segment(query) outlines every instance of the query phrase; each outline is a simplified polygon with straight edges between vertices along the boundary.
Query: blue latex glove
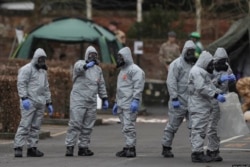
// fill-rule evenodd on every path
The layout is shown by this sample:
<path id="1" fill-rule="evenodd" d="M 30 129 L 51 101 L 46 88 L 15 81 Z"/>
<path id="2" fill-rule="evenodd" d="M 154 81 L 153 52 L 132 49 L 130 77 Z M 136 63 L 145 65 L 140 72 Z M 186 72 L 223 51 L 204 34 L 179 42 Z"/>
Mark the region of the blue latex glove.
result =
<path id="1" fill-rule="evenodd" d="M 179 100 L 173 100 L 172 103 L 173 108 L 179 108 L 180 107 L 180 103 Z"/>
<path id="2" fill-rule="evenodd" d="M 220 94 L 217 96 L 217 100 L 220 102 L 225 102 L 226 100 L 225 96 L 223 95 L 225 94 Z"/>
<path id="3" fill-rule="evenodd" d="M 116 102 L 113 107 L 112 112 L 113 115 L 117 115 L 117 113 L 118 107 Z"/>
<path id="4" fill-rule="evenodd" d="M 237 80 L 236 79 L 236 78 L 234 74 L 230 74 L 229 76 L 228 74 L 228 80 L 232 82 Z"/>
<path id="5" fill-rule="evenodd" d="M 30 100 L 29 99 L 26 99 L 22 100 L 22 105 L 25 110 L 29 110 L 30 108 Z"/>
<path id="6" fill-rule="evenodd" d="M 107 110 L 109 106 L 108 100 L 103 100 L 102 108 L 105 110 Z"/>
<path id="7" fill-rule="evenodd" d="M 219 79 L 221 83 L 225 82 L 225 81 L 229 80 L 229 76 L 226 74 L 227 75 L 222 75 Z"/>
<path id="8" fill-rule="evenodd" d="M 53 106 L 51 104 L 46 107 L 48 107 L 49 115 L 52 116 L 53 114 Z"/>
<path id="9" fill-rule="evenodd" d="M 132 112 L 133 113 L 137 112 L 139 107 L 139 100 L 135 99 L 133 99 L 132 103 L 131 101 L 130 109 Z"/>
<path id="10" fill-rule="evenodd" d="M 92 61 L 86 64 L 87 69 L 88 68 L 90 68 L 94 66 L 96 64 L 94 63 L 96 62 Z"/>

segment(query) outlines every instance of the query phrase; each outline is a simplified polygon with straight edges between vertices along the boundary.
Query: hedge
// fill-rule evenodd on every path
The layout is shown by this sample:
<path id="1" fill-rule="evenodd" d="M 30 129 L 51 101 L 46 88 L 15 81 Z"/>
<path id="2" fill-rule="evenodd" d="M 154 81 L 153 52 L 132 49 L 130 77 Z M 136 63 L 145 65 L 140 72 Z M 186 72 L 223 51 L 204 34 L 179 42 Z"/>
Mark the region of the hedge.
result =
<path id="1" fill-rule="evenodd" d="M 7 59 L 3 59 L 0 68 L 0 132 L 16 132 L 20 119 L 19 99 L 17 91 L 17 79 L 18 69 L 22 66 L 29 62 L 29 60 Z M 50 88 L 53 103 L 54 111 L 52 118 L 69 118 L 69 98 L 72 85 L 71 73 L 73 65 L 69 62 L 55 61 L 47 61 L 48 67 L 48 72 Z M 107 90 L 109 95 L 109 99 L 111 106 L 114 101 L 115 95 L 116 82 L 118 71 L 114 65 L 101 64 L 101 65 L 106 83 Z M 49 117 L 46 111 L 45 113 L 45 117 Z"/>
<path id="2" fill-rule="evenodd" d="M 20 119 L 19 102 L 19 98 L 17 93 L 16 80 L 17 82 L 16 77 L 10 76 L 0 76 L 0 119 L 1 127 L 0 132 L 15 132 L 18 126 Z"/>

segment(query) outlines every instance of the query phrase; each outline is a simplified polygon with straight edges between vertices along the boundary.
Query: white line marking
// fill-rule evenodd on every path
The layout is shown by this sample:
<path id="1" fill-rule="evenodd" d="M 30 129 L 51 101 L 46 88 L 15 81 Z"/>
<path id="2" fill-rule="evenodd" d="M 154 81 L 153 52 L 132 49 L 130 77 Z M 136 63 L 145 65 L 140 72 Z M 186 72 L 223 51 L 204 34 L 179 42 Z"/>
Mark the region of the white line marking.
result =
<path id="1" fill-rule="evenodd" d="M 222 144 L 233 140 L 244 136 L 245 135 L 238 135 L 240 136 L 235 136 L 221 141 L 220 143 Z"/>
<path id="2" fill-rule="evenodd" d="M 145 123 L 165 123 L 169 120 L 167 119 L 156 119 L 158 118 L 152 119 L 138 118 L 137 118 L 136 122 Z M 120 122 L 119 118 L 104 118 L 103 121 L 104 123 L 113 122 Z"/>
<path id="3" fill-rule="evenodd" d="M 250 151 L 250 149 L 246 149 L 236 148 L 220 148 L 220 150 L 224 150 L 227 151 L 225 150 L 234 151 Z"/>
<path id="4" fill-rule="evenodd" d="M 51 137 L 55 137 L 66 133 L 68 131 L 63 131 L 61 132 L 60 132 L 50 135 Z"/>
<path id="5" fill-rule="evenodd" d="M 1 142 L 0 145 L 11 144 L 13 144 L 13 141 L 8 141 L 4 142 Z"/>
<path id="6" fill-rule="evenodd" d="M 221 144 L 232 141 L 232 140 L 245 136 L 243 135 L 238 135 L 240 136 L 235 136 L 221 141 L 220 144 Z M 207 146 L 202 147 L 206 150 L 207 148 Z M 231 150 L 231 148 L 228 148 L 228 150 Z M 250 150 L 250 149 L 246 149 L 246 150 Z M 239 150 L 241 149 L 236 149 Z M 220 147 L 220 149 L 221 149 L 221 148 Z M 232 148 L 232 150 L 233 150 L 233 149 Z"/>

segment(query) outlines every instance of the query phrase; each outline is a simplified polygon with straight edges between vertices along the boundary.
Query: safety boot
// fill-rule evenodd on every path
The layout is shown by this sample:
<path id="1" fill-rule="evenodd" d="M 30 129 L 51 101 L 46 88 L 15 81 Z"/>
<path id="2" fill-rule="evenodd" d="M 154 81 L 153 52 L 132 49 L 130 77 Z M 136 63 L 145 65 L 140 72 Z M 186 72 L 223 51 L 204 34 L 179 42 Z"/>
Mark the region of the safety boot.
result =
<path id="1" fill-rule="evenodd" d="M 136 148 L 135 147 L 131 147 L 129 148 L 128 148 L 126 152 L 126 156 L 127 158 L 131 158 L 136 157 Z"/>
<path id="2" fill-rule="evenodd" d="M 204 152 L 193 152 L 191 155 L 192 162 L 201 162 L 199 163 L 211 162 L 212 160 L 212 158 L 204 154 Z"/>
<path id="3" fill-rule="evenodd" d="M 174 156 L 175 155 L 171 152 L 172 148 L 170 147 L 163 146 L 162 149 L 162 155 L 167 158 L 173 158 Z"/>
<path id="4" fill-rule="evenodd" d="M 213 161 L 218 162 L 223 161 L 223 159 L 219 154 L 219 150 L 217 150 L 213 151 L 207 150 L 207 156 L 211 157 Z"/>
<path id="5" fill-rule="evenodd" d="M 66 152 L 65 156 L 73 156 L 74 150 L 74 146 L 67 146 L 66 148 Z"/>
<path id="6" fill-rule="evenodd" d="M 95 154 L 90 150 L 87 148 L 89 147 L 84 147 L 83 149 L 83 147 L 79 147 L 78 154 L 78 156 L 92 156 Z"/>
<path id="7" fill-rule="evenodd" d="M 30 147 L 32 148 L 28 148 L 27 153 L 27 157 L 40 157 L 44 156 L 44 153 L 40 151 L 35 147 Z"/>
<path id="8" fill-rule="evenodd" d="M 116 156 L 119 157 L 126 157 L 127 152 L 128 148 L 126 147 L 124 147 L 123 150 L 120 151 L 116 153 Z"/>
<path id="9" fill-rule="evenodd" d="M 22 147 L 16 147 L 18 148 L 14 148 L 15 153 L 14 154 L 15 157 L 22 157 Z"/>

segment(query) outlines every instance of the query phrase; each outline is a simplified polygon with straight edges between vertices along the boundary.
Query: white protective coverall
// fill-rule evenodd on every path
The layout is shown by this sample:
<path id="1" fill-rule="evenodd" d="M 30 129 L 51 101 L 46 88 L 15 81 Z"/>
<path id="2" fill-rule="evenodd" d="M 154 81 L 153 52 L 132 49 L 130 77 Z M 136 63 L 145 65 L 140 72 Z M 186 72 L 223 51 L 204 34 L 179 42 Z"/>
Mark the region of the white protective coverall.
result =
<path id="1" fill-rule="evenodd" d="M 117 79 L 117 84 L 116 101 L 118 110 L 117 111 L 120 120 L 122 125 L 122 132 L 125 138 L 126 142 L 126 146 L 127 148 L 136 146 L 136 135 L 135 124 L 137 116 L 137 112 L 134 112 L 130 111 L 130 106 L 133 99 L 138 99 L 141 103 L 142 99 L 142 93 L 144 88 L 145 80 L 145 75 L 143 70 L 133 62 L 131 51 L 128 47 L 124 47 L 117 53 L 121 55 L 122 55 L 123 59 L 124 59 L 125 65 L 122 66 Z"/>
<path id="2" fill-rule="evenodd" d="M 91 133 L 96 120 L 97 95 L 98 94 L 101 99 L 108 98 L 104 79 L 103 75 L 102 70 L 98 65 L 94 65 L 94 66 L 88 69 L 84 69 L 84 65 L 86 65 L 86 61 L 88 58 L 89 53 L 93 52 L 97 54 L 96 48 L 89 46 L 85 53 L 85 60 L 79 60 L 75 63 L 73 71 L 73 87 L 70 96 L 70 118 L 68 130 L 66 136 L 65 142 L 66 146 L 74 146 L 77 142 L 77 137 L 80 132 L 78 147 L 86 148 L 89 146 L 90 142 Z"/>
<path id="3" fill-rule="evenodd" d="M 220 111 L 218 101 L 215 99 L 213 99 L 212 103 L 213 109 L 209 119 L 208 132 L 207 131 L 208 143 L 208 150 L 213 151 L 219 150 L 220 143 L 220 139 L 217 134 L 217 129 L 218 123 L 220 119 Z M 219 82 L 219 78 L 223 75 L 228 74 L 226 75 L 232 74 L 232 71 L 228 63 L 228 69 L 225 71 L 218 71 L 214 70 L 213 75 L 213 82 L 216 87 L 221 90 L 224 94 L 228 93 L 228 87 L 229 81 L 226 81 L 222 83 Z M 223 48 L 217 48 L 217 49 L 214 55 L 214 63 L 215 63 L 222 59 L 228 59 L 228 55 L 225 49 Z"/>
<path id="4" fill-rule="evenodd" d="M 190 71 L 188 83 L 189 88 L 188 109 L 190 113 L 190 118 L 192 123 L 191 134 L 191 140 L 192 152 L 203 152 L 204 140 L 206 136 L 206 132 L 209 121 L 209 119 L 211 112 L 213 108 L 211 104 L 215 97 L 215 95 L 221 93 L 221 90 L 217 89 L 212 82 L 212 74 L 208 73 L 206 69 L 208 65 L 213 59 L 212 55 L 208 52 L 207 51 L 203 51 L 200 56 L 198 60 L 191 70 Z"/>
<path id="5" fill-rule="evenodd" d="M 162 141 L 162 145 L 166 147 L 171 147 L 174 136 L 182 122 L 185 117 L 189 119 L 189 115 L 187 107 L 188 91 L 188 80 L 189 72 L 194 64 L 188 63 L 186 62 L 184 58 L 188 49 L 194 49 L 195 51 L 195 45 L 193 41 L 189 40 L 187 41 L 186 41 L 182 51 L 181 55 L 171 63 L 169 67 L 169 71 L 166 83 L 167 83 L 167 86 L 170 97 L 168 105 L 169 109 L 168 113 L 169 121 L 168 121 L 164 130 L 164 133 Z M 173 98 L 177 98 L 180 102 L 180 107 L 178 108 L 174 108 L 171 103 Z"/>
<path id="6" fill-rule="evenodd" d="M 38 47 L 34 53 L 33 57 L 30 63 L 27 64 L 20 68 L 18 72 L 17 83 L 18 94 L 20 98 L 21 120 L 15 136 L 14 143 L 14 148 L 21 147 L 25 146 L 25 140 L 27 139 L 27 148 L 35 147 L 39 140 L 39 134 L 40 128 L 44 114 L 45 108 L 45 104 L 51 104 L 51 95 L 47 75 L 47 71 L 44 69 L 38 69 L 34 66 L 38 63 L 38 57 L 46 57 L 46 54 L 44 50 Z M 22 103 L 22 98 L 28 98 L 30 101 L 30 106 L 28 110 L 24 110 Z"/>

